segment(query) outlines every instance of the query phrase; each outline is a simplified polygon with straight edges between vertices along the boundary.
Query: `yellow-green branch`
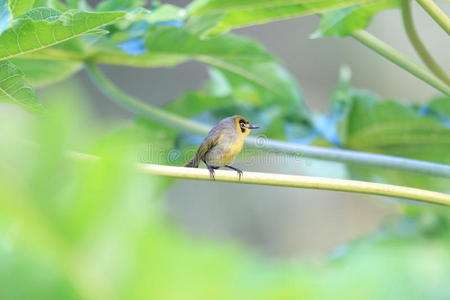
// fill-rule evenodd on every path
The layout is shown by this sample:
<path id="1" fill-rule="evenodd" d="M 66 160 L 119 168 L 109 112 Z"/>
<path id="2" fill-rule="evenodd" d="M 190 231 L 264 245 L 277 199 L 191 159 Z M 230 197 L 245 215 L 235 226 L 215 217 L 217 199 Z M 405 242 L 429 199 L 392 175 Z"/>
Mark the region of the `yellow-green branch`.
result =
<path id="1" fill-rule="evenodd" d="M 304 176 L 254 172 L 244 172 L 240 180 L 238 175 L 235 171 L 215 170 L 215 179 L 211 179 L 208 169 L 191 168 L 141 163 L 137 165 L 138 170 L 147 174 L 182 179 L 229 182 L 251 184 L 286 187 L 314 189 L 338 191 L 375 195 L 407 199 L 442 205 L 450 206 L 450 194 L 436 192 L 413 188 L 393 185 L 350 180 L 319 177 Z M 76 152 L 68 152 L 69 157 L 79 160 L 89 162 L 97 162 L 101 158 L 94 156 Z"/>
<path id="2" fill-rule="evenodd" d="M 435 21 L 440 27 L 450 35 L 450 20 L 448 16 L 431 0 L 417 0 L 417 1 L 424 9 Z"/>
<path id="3" fill-rule="evenodd" d="M 450 206 L 450 195 L 442 193 L 400 186 L 360 181 L 318 177 L 291 175 L 254 172 L 244 172 L 240 181 L 236 172 L 223 170 L 215 170 L 215 181 L 252 184 L 275 186 L 314 189 L 340 191 L 384 196 L 408 199 Z M 209 171 L 205 169 L 201 169 L 149 164 L 139 164 L 138 168 L 142 171 L 149 174 L 174 178 L 185 179 L 203 180 L 212 181 Z"/>
<path id="4" fill-rule="evenodd" d="M 419 36 L 415 28 L 411 10 L 410 0 L 401 0 L 401 8 L 403 23 L 408 37 L 411 43 L 419 56 L 423 62 L 429 69 L 432 72 L 440 79 L 448 85 L 450 86 L 450 78 L 434 59 L 426 48 Z"/>
<path id="5" fill-rule="evenodd" d="M 440 91 L 445 95 L 450 96 L 450 87 L 432 73 L 422 66 L 411 60 L 402 53 L 379 39 L 368 32 L 364 30 L 360 30 L 351 34 L 352 37 L 361 43 L 379 54 L 423 81 Z"/>

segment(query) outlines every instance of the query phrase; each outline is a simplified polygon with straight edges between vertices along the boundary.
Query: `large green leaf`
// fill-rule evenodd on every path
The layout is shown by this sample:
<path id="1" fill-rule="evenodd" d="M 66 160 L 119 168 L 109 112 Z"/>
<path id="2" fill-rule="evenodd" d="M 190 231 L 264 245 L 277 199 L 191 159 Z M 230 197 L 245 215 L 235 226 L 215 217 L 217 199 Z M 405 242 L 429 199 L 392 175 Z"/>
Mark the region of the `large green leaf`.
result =
<path id="1" fill-rule="evenodd" d="M 258 24 L 262 24 L 277 20 L 284 19 L 313 14 L 321 13 L 358 4 L 373 2 L 377 0 L 281 0 L 276 1 L 270 0 L 253 0 L 249 1 L 233 0 L 221 1 L 223 0 L 197 0 L 190 5 L 189 11 L 192 16 L 214 14 L 222 14 L 222 16 L 215 26 L 208 30 L 205 34 L 217 34 L 229 31 L 234 28 Z"/>
<path id="2" fill-rule="evenodd" d="M 0 61 L 0 102 L 4 102 L 16 105 L 26 110 L 34 113 L 43 111 L 42 105 L 37 100 L 36 94 L 25 78 L 23 73 L 12 63 L 9 61 Z"/>
<path id="3" fill-rule="evenodd" d="M 89 33 L 98 28 L 108 24 L 122 17 L 126 13 L 122 12 L 115 12 L 93 13 L 74 10 L 67 11 L 59 16 L 47 9 L 37 8 L 41 14 L 44 11 L 49 13 L 39 20 L 38 14 L 34 13 L 34 10 L 30 11 L 23 17 L 16 20 L 12 26 L 3 32 L 0 36 L 0 43 L 2 46 L 0 49 L 0 60 L 4 60 L 52 46 L 77 37 Z"/>
<path id="4" fill-rule="evenodd" d="M 328 12 L 322 15 L 319 27 L 312 35 L 313 39 L 324 36 L 345 36 L 350 34 L 355 31 L 366 28 L 375 14 L 381 11 L 399 6 L 399 0 L 385 0 L 383 1 L 377 1 L 364 4 L 360 4 Z"/>

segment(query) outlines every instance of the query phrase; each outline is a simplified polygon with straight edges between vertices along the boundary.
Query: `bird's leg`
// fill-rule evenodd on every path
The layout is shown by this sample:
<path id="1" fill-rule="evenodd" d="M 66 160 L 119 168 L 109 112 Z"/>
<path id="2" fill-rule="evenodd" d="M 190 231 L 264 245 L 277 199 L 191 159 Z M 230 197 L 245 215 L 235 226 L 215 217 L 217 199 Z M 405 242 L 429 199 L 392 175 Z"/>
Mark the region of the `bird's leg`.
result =
<path id="1" fill-rule="evenodd" d="M 225 167 L 229 168 L 236 171 L 237 172 L 239 176 L 239 180 L 241 180 L 241 177 L 243 173 L 243 171 L 239 169 L 229 165 L 225 165 Z"/>
<path id="2" fill-rule="evenodd" d="M 215 179 L 215 171 L 213 170 L 218 169 L 220 168 L 215 166 L 210 166 L 210 165 L 205 162 L 207 161 L 203 161 L 205 164 L 210 174 L 210 176 L 214 181 Z"/>

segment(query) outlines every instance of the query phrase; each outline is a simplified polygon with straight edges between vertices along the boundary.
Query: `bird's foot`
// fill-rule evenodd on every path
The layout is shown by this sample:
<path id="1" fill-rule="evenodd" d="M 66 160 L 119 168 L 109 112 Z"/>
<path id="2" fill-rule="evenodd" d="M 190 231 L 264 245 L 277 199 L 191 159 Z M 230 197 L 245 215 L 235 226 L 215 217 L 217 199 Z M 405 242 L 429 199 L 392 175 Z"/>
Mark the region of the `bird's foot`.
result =
<path id="1" fill-rule="evenodd" d="M 239 169 L 229 165 L 225 165 L 225 167 L 229 168 L 237 172 L 239 177 L 239 181 L 240 181 L 243 174 L 243 171 Z"/>
<path id="2" fill-rule="evenodd" d="M 210 179 L 211 177 L 214 181 L 215 179 L 215 169 L 219 169 L 219 167 L 212 166 L 208 165 L 206 165 L 208 170 L 210 174 Z"/>

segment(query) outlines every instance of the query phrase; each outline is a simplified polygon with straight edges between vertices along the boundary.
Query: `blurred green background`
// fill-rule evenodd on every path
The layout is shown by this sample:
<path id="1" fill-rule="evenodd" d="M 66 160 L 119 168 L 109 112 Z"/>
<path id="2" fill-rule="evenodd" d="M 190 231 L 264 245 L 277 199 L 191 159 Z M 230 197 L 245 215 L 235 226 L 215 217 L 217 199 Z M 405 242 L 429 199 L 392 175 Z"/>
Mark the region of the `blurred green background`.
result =
<path id="1" fill-rule="evenodd" d="M 0 299 L 448 299 L 450 294 L 450 214 L 447 208 L 356 194 L 200 181 L 172 180 L 139 174 L 130 167 L 135 160 L 144 157 L 149 146 L 132 134 L 126 134 L 133 116 L 111 104 L 89 81 L 85 72 L 81 70 L 77 75 L 52 86 L 38 90 L 41 101 L 49 108 L 50 116 L 42 120 L 31 117 L 17 108 L 0 104 Z M 332 94 L 337 84 L 340 65 L 347 64 L 353 72 L 352 86 L 370 89 L 385 98 L 394 98 L 419 104 L 436 95 L 434 90 L 352 40 L 331 38 L 312 40 L 308 38 L 317 26 L 319 18 L 312 16 L 236 30 L 239 34 L 259 40 L 276 56 L 281 59 L 300 84 L 306 104 L 315 111 L 328 111 Z M 209 77 L 206 69 L 198 63 L 190 62 L 174 68 L 142 69 L 110 66 L 102 68 L 112 80 L 129 93 L 156 106 L 163 106 L 185 92 L 199 89 Z M 243 156 L 235 163 L 246 170 L 345 178 L 349 172 L 344 165 L 305 158 L 301 160 L 267 155 L 249 163 Z M 368 30 L 417 59 L 403 33 L 398 10 L 384 12 L 376 17 Z M 450 69 L 450 40 L 421 9 L 415 9 L 417 28 L 428 33 L 424 38 L 445 69 Z M 96 154 L 108 158 L 98 164 L 66 159 L 65 149 Z M 184 7 L 189 1 L 166 1 Z M 450 5 L 444 4 L 443 9 L 450 15 Z"/>

